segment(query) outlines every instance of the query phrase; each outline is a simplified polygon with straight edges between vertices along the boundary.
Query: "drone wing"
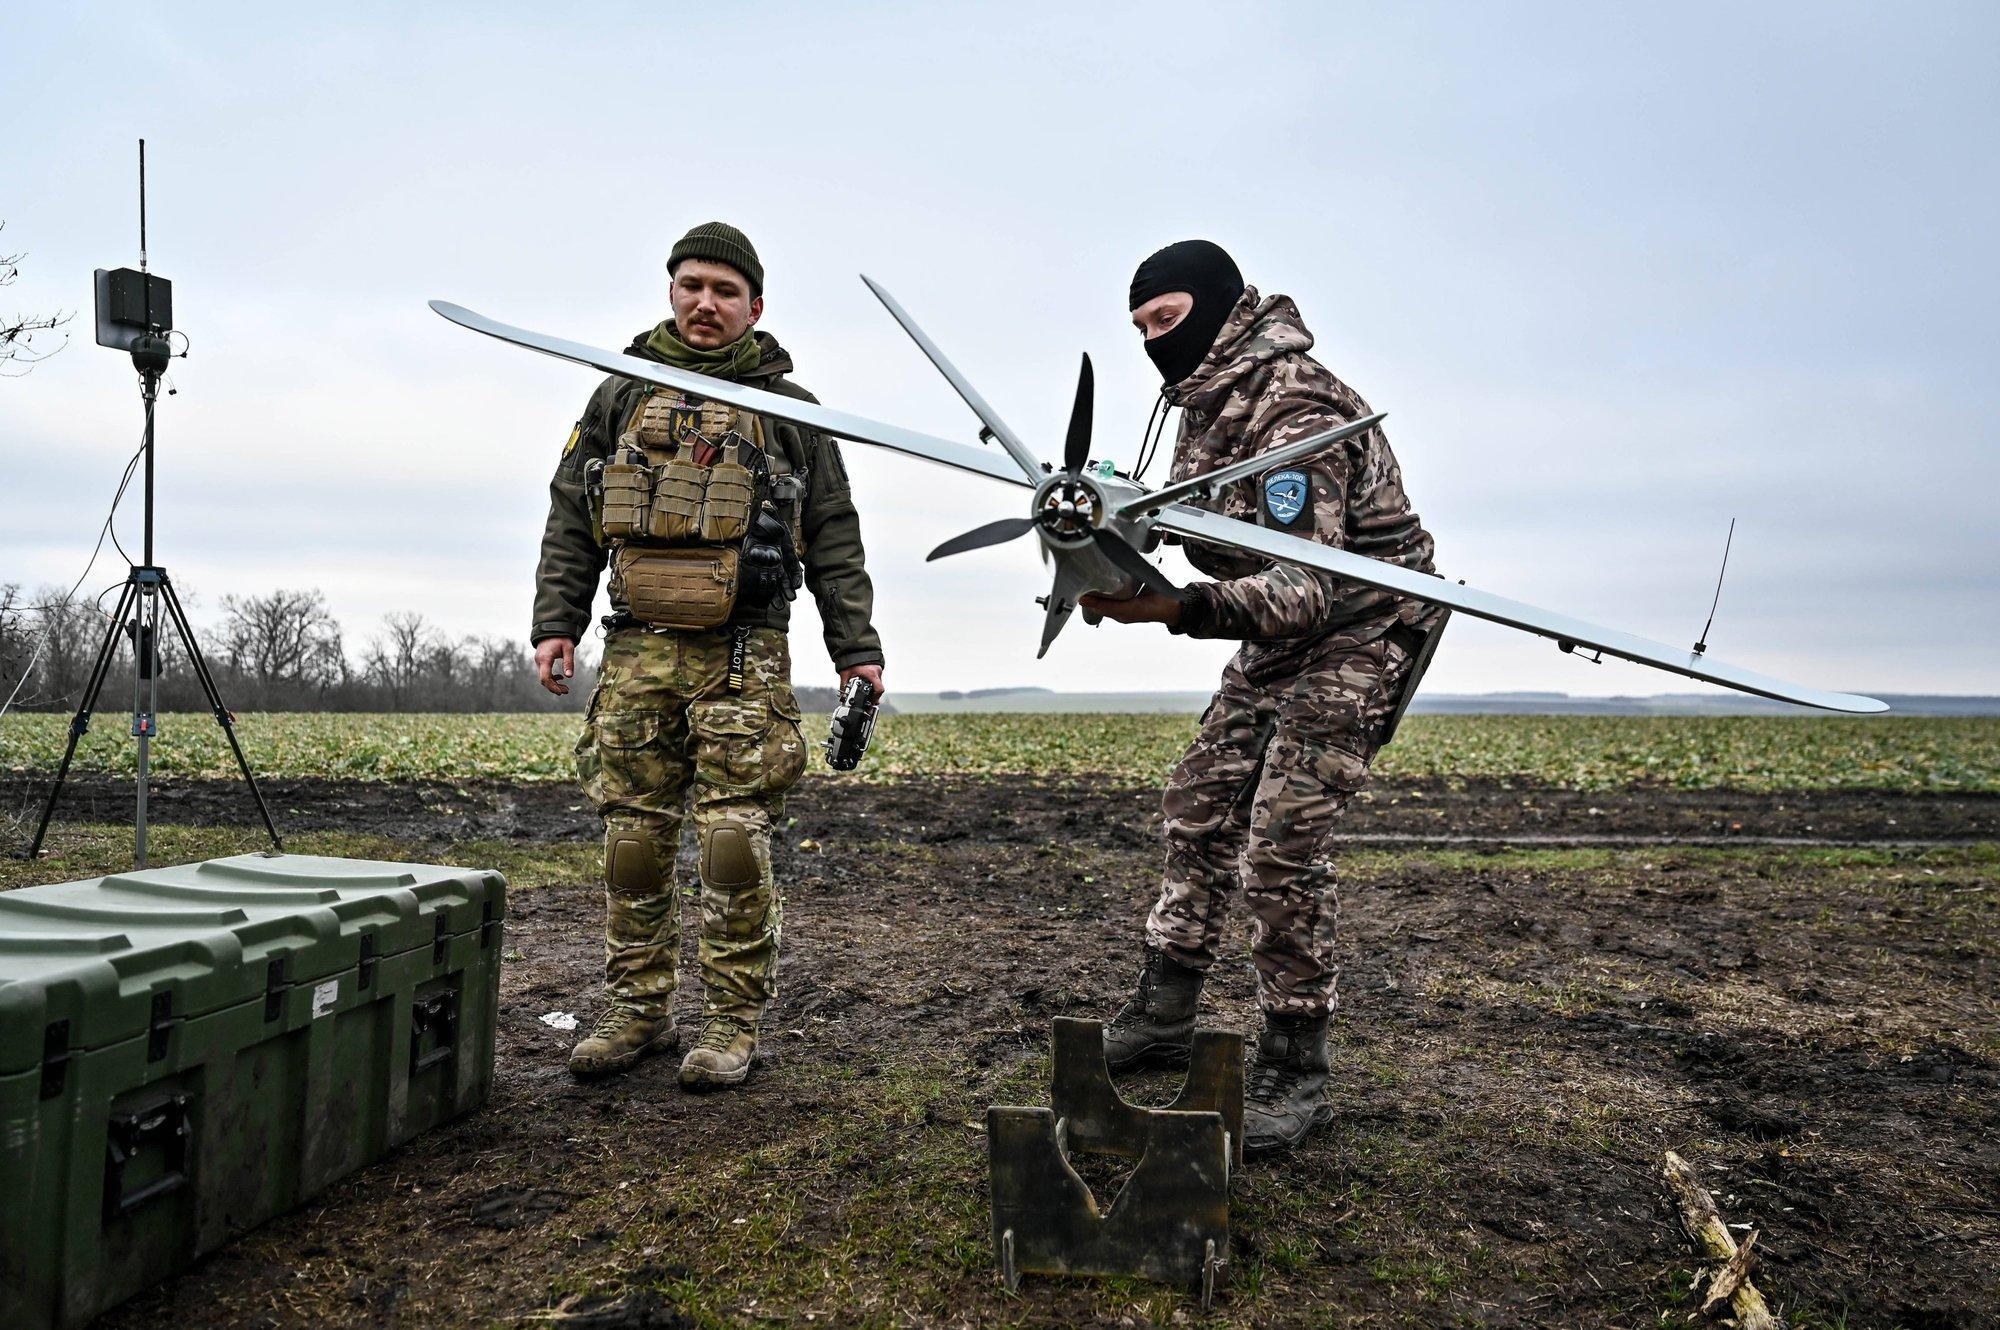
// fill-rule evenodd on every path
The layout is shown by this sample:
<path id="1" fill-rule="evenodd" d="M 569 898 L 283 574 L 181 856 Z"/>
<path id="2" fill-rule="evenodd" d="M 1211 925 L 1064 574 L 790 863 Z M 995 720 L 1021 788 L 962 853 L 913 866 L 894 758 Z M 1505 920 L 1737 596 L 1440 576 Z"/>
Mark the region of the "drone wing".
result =
<path id="1" fill-rule="evenodd" d="M 455 304 L 433 300 L 431 309 L 463 327 L 513 344 L 610 373 L 681 390 L 697 398 L 717 401 L 760 415 L 794 423 L 833 436 L 883 447 L 904 454 L 1023 487 L 1036 484 L 1013 461 L 990 451 L 857 416 L 809 402 L 596 347 L 552 337 L 494 321 Z"/>
<path id="2" fill-rule="evenodd" d="M 983 436 L 996 441 L 1012 457 L 1032 486 L 1038 484 L 1046 473 L 1040 462 L 990 405 L 890 293 L 863 273 L 861 280 L 940 372 L 981 422 Z"/>
<path id="3" fill-rule="evenodd" d="M 1887 704 L 1869 697 L 1808 688 L 1743 669 L 1700 654 L 1603 627 L 1426 574 L 1185 505 L 1167 507 L 1154 520 L 1155 527 L 1192 538 L 1322 570 L 1408 598 L 1433 603 L 1554 640 L 1567 651 L 1580 647 L 1747 693 L 1828 710 L 1861 714 L 1887 711 Z"/>

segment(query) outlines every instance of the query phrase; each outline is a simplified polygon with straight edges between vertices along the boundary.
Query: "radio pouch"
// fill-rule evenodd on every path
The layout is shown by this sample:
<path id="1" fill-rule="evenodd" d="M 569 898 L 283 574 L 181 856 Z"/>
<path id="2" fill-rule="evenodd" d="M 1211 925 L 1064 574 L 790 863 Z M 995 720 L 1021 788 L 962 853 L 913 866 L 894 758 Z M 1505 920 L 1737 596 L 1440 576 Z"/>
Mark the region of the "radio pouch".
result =
<path id="1" fill-rule="evenodd" d="M 757 446 L 732 433 L 726 439 L 719 459 L 708 468 L 701 506 L 699 538 L 704 541 L 733 543 L 741 540 L 748 531 L 756 496 L 756 483 L 753 471 L 744 461 L 745 450 Z"/>
<path id="2" fill-rule="evenodd" d="M 601 469 L 601 523 L 603 535 L 607 540 L 621 540 L 644 536 L 654 491 L 653 471 L 646 463 L 643 452 L 622 445 Z"/>
<path id="3" fill-rule="evenodd" d="M 676 448 L 668 461 L 653 470 L 653 492 L 649 528 L 643 533 L 658 541 L 687 542 L 700 538 L 705 489 L 710 481 L 710 469 L 695 461 L 695 436 L 691 436 Z"/>

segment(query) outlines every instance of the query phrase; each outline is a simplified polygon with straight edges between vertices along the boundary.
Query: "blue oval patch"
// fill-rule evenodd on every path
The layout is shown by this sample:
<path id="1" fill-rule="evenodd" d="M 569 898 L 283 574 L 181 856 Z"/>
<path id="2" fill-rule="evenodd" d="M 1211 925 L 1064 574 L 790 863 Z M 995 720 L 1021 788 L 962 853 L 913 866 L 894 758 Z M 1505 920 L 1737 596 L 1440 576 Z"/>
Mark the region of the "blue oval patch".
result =
<path id="1" fill-rule="evenodd" d="M 1298 470 L 1285 470 L 1269 474 L 1262 483 L 1266 509 L 1275 521 L 1284 525 L 1292 525 L 1304 511 L 1309 491 L 1309 481 L 1306 473 Z"/>

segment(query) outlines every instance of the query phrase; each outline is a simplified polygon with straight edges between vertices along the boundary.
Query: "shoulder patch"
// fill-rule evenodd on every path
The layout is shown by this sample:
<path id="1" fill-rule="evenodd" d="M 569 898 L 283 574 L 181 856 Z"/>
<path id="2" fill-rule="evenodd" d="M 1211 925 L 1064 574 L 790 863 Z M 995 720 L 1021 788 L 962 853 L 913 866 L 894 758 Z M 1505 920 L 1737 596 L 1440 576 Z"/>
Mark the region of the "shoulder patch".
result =
<path id="1" fill-rule="evenodd" d="M 1288 526 L 1295 522 L 1304 511 L 1310 490 L 1309 481 L 1305 472 L 1293 468 L 1268 474 L 1263 481 L 1264 506 L 1275 522 Z"/>
<path id="2" fill-rule="evenodd" d="M 580 440 L 584 422 L 580 420 L 575 423 L 562 452 L 562 456 L 565 460 L 573 453 Z"/>

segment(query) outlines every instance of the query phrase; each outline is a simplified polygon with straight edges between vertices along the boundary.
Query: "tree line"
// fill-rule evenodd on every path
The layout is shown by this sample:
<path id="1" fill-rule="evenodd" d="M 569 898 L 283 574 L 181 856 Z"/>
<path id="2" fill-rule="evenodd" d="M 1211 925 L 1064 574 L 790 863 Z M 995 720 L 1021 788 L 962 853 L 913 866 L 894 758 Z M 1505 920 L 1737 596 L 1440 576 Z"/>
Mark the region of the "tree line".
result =
<path id="1" fill-rule="evenodd" d="M 278 590 L 263 595 L 222 597 L 219 622 L 191 625 L 226 705 L 242 711 L 377 711 L 410 712 L 553 711 L 580 709 L 595 682 L 596 665 L 579 651 L 579 676 L 567 698 L 550 694 L 538 682 L 531 650 L 520 640 L 487 635 L 451 637 L 414 611 L 387 614 L 376 634 L 355 649 L 319 590 Z M 0 704 L 13 692 L 15 709 L 69 711 L 79 704 L 107 628 L 117 589 L 96 598 L 49 586 L 30 593 L 17 584 L 0 584 Z M 159 710 L 206 710 L 208 702 L 161 608 Z M 100 712 L 128 707 L 134 650 L 122 640 L 97 707 Z"/>

